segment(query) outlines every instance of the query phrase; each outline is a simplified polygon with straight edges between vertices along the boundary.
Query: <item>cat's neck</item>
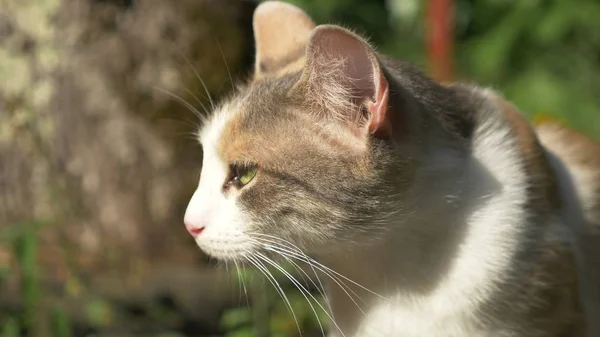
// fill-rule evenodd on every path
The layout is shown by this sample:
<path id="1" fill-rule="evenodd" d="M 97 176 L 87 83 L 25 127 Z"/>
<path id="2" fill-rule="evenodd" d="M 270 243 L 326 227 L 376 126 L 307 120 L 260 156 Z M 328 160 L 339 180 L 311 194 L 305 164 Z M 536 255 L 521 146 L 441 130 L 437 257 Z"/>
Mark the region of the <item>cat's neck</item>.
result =
<path id="1" fill-rule="evenodd" d="M 410 216 L 403 215 L 390 225 L 389 233 L 380 241 L 368 246 L 348 248 L 346 252 L 323 257 L 322 262 L 362 287 L 344 281 L 358 296 L 347 290 L 341 289 L 339 280 L 329 282 L 328 296 L 338 323 L 345 325 L 342 329 L 352 331 L 365 315 L 360 310 L 370 313 L 384 306 L 393 306 L 396 313 L 404 315 L 403 322 L 413 321 L 416 326 L 434 317 L 443 317 L 463 311 L 468 312 L 490 298 L 497 282 L 502 282 L 503 275 L 507 275 L 523 242 L 527 212 L 526 177 L 521 158 L 515 149 L 517 145 L 508 125 L 500 119 L 488 118 L 485 122 L 477 126 L 469 155 L 463 157 L 441 151 L 429 158 L 431 170 L 428 170 L 427 160 L 420 171 L 418 201 Z"/>

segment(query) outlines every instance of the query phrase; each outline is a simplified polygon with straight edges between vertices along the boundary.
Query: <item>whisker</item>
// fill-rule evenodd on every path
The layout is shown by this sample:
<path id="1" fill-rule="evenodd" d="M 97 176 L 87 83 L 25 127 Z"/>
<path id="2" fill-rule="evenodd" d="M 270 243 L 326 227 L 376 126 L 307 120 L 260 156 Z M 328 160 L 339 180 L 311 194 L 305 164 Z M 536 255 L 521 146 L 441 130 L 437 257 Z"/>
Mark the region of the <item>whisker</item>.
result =
<path id="1" fill-rule="evenodd" d="M 352 295 L 345 289 L 347 289 L 351 292 L 360 300 L 364 303 L 367 302 L 363 299 L 344 283 L 335 276 L 330 273 L 329 272 L 319 268 L 318 266 L 314 266 L 320 271 L 333 280 L 351 300 L 363 314 L 367 315 L 366 314 L 360 305 L 356 301 Z M 297 258 L 299 257 L 289 255 L 289 254 L 284 252 L 278 251 L 273 247 L 265 247 L 265 249 L 278 253 L 283 256 L 291 257 L 306 263 L 312 266 L 312 264 L 302 259 Z"/>
<path id="2" fill-rule="evenodd" d="M 206 85 L 197 71 L 187 56 L 182 52 L 180 54 L 184 59 L 188 65 L 192 70 L 200 82 L 206 93 L 211 106 L 211 109 L 215 109 L 215 107 L 214 102 Z"/>
<path id="3" fill-rule="evenodd" d="M 179 132 L 173 134 L 179 137 L 179 136 L 183 136 L 190 137 L 191 135 L 192 139 L 193 139 L 197 140 L 198 136 L 198 123 L 191 120 L 185 116 L 181 116 L 184 118 L 175 118 L 166 116 L 161 118 L 160 117 L 160 121 L 164 121 L 173 122 L 183 126 L 186 128 L 191 128 L 195 130 L 196 131 Z"/>
<path id="4" fill-rule="evenodd" d="M 303 262 L 310 263 L 314 263 L 315 265 L 327 270 L 355 285 L 370 293 L 379 297 L 383 299 L 387 299 L 385 297 L 371 290 L 352 280 L 347 277 L 324 265 L 315 260 L 304 253 L 295 245 L 288 241 L 278 237 L 266 234 L 258 233 L 252 233 L 252 235 L 259 236 L 269 237 L 270 238 L 279 240 L 292 246 L 297 251 L 289 251 L 289 253 L 297 254 L 297 257 L 300 257 Z"/>
<path id="5" fill-rule="evenodd" d="M 193 97 L 198 104 L 202 107 L 205 114 L 209 114 L 209 111 L 202 101 L 189 89 L 187 87 L 183 87 L 183 88 L 189 95 Z"/>
<path id="6" fill-rule="evenodd" d="M 235 266 L 238 279 L 238 291 L 240 299 L 239 300 L 241 303 L 241 288 L 243 287 L 244 294 L 246 301 L 247 307 L 249 307 L 249 302 L 246 284 L 245 285 L 245 280 L 240 271 L 240 268 L 238 263 L 237 260 L 234 260 L 234 264 Z"/>
<path id="7" fill-rule="evenodd" d="M 263 259 L 266 262 L 270 264 L 276 268 L 288 278 L 301 292 L 313 310 L 321 327 L 322 330 L 322 326 L 314 308 L 308 299 L 305 295 L 304 292 L 314 300 L 315 302 L 325 313 L 343 336 L 345 337 L 344 333 L 338 325 L 333 318 L 327 311 L 310 292 L 291 275 L 280 266 L 264 255 L 260 253 L 256 253 L 258 257 Z"/>
<path id="8" fill-rule="evenodd" d="M 266 277 L 276 290 L 290 311 L 293 317 L 299 332 L 300 336 L 302 337 L 302 333 L 301 328 L 296 315 L 290 302 L 287 296 L 284 291 L 275 278 L 267 268 L 250 252 L 246 250 L 247 255 L 245 257 L 248 261 L 252 263 L 256 268 L 260 270 L 262 274 L 266 276 Z"/>
<path id="9" fill-rule="evenodd" d="M 363 315 L 367 315 L 354 297 L 366 304 L 367 302 L 342 280 L 330 272 L 312 263 L 313 260 L 309 258 L 303 252 L 297 253 L 280 246 L 280 244 L 263 238 L 255 238 L 253 239 L 267 250 L 277 253 L 285 258 L 290 257 L 308 264 L 312 268 L 313 272 L 321 284 L 321 288 L 324 288 L 318 275 L 316 272 L 315 267 L 329 278 L 340 287 L 340 288 L 356 306 Z M 331 306 L 326 295 L 325 297 L 328 306 L 331 310 Z M 271 243 L 269 244 L 264 244 L 260 240 Z M 350 291 L 354 296 L 351 295 L 348 291 Z"/>
<path id="10" fill-rule="evenodd" d="M 319 286 L 315 285 L 316 289 L 321 289 L 319 291 L 321 295 L 324 299 L 329 309 L 331 313 L 333 311 L 329 299 L 326 295 L 325 292 L 325 288 L 315 268 L 312 264 L 307 264 L 309 265 L 319 284 Z M 287 260 L 293 264 L 293 265 L 298 266 L 295 262 L 288 257 L 283 256 L 287 259 Z M 314 285 L 314 281 L 307 275 L 305 271 L 298 267 L 311 281 Z"/>
<path id="11" fill-rule="evenodd" d="M 217 44 L 221 55 L 225 65 L 229 78 L 231 86 L 233 91 L 235 91 L 234 82 L 232 78 L 231 73 L 226 60 L 221 46 L 218 40 L 215 36 L 215 41 Z"/>
<path id="12" fill-rule="evenodd" d="M 282 254 L 278 254 L 281 256 L 286 260 L 286 262 L 290 263 L 294 269 L 300 273 L 300 278 L 301 276 L 304 282 L 304 283 L 308 283 L 308 281 L 316 288 L 320 295 L 324 298 L 327 303 L 330 310 L 331 310 L 331 308 L 329 304 L 329 302 L 325 294 L 325 290 L 317 274 L 315 274 L 315 276 L 319 282 L 320 285 L 317 285 L 313 279 L 293 260 L 289 257 Z M 312 266 L 310 266 L 314 273 L 314 271 L 315 271 Z"/>
<path id="13" fill-rule="evenodd" d="M 165 89 L 155 86 L 153 86 L 153 88 L 162 92 L 170 96 L 192 112 L 200 119 L 201 123 L 205 123 L 206 121 L 206 117 L 198 110 L 192 105 L 184 99 L 181 97 Z"/>
<path id="14" fill-rule="evenodd" d="M 325 289 L 322 283 L 320 278 L 316 272 L 313 265 L 309 264 L 309 265 L 318 281 L 320 285 L 317 285 L 311 277 L 293 260 L 289 256 L 284 255 L 277 251 L 272 251 L 281 256 L 289 263 L 299 272 L 301 273 L 300 275 L 305 283 L 308 283 L 307 278 L 317 290 L 327 303 L 330 310 L 331 308 L 330 304 L 325 294 Z M 258 244 L 266 248 L 265 244 L 256 239 L 251 239 Z"/>
<path id="15" fill-rule="evenodd" d="M 286 272 L 283 268 L 273 261 L 267 257 L 262 254 L 258 253 L 257 252 L 257 256 L 273 266 L 277 269 L 289 279 L 300 292 L 307 302 L 311 308 L 316 318 L 322 333 L 325 337 L 325 332 L 321 322 L 315 309 L 308 297 L 306 296 L 305 292 L 308 294 L 318 303 L 318 302 L 296 279 L 290 274 Z"/>

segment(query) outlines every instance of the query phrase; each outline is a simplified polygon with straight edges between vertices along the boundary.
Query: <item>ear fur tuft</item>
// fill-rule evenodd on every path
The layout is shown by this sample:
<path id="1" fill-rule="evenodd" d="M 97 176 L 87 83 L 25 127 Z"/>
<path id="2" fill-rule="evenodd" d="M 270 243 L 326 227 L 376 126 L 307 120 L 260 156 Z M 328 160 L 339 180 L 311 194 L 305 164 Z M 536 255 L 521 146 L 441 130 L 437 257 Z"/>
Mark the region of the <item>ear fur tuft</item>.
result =
<path id="1" fill-rule="evenodd" d="M 372 47 L 363 39 L 356 34 L 338 26 L 330 25 L 321 25 L 314 30 L 307 47 L 306 54 L 306 65 L 302 76 L 307 86 L 307 97 L 334 119 L 348 123 L 356 127 L 368 129 L 371 134 L 379 133 L 385 126 L 388 97 L 388 84 L 378 59 Z"/>

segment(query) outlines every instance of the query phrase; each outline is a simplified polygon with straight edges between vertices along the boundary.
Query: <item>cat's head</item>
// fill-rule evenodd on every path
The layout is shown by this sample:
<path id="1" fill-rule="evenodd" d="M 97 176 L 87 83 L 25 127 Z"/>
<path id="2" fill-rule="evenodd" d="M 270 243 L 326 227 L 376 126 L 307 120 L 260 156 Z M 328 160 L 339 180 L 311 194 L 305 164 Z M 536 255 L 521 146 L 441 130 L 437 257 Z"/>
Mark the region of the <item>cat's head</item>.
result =
<path id="1" fill-rule="evenodd" d="M 218 107 L 198 134 L 204 153 L 200 182 L 185 213 L 185 222 L 200 248 L 213 257 L 224 259 L 236 259 L 269 245 L 296 246 L 307 252 L 321 252 L 334 250 L 354 244 L 367 244 L 385 234 L 388 221 L 394 211 L 399 210 L 403 186 L 408 186 L 414 169 L 408 155 L 403 158 L 393 155 L 398 143 L 389 140 L 399 134 L 396 125 L 403 125 L 390 112 L 392 87 L 377 55 L 364 39 L 341 27 L 329 25 L 316 26 L 306 14 L 292 5 L 271 1 L 260 4 L 254 15 L 254 33 L 256 44 L 256 60 L 254 76 L 250 82 Z"/>

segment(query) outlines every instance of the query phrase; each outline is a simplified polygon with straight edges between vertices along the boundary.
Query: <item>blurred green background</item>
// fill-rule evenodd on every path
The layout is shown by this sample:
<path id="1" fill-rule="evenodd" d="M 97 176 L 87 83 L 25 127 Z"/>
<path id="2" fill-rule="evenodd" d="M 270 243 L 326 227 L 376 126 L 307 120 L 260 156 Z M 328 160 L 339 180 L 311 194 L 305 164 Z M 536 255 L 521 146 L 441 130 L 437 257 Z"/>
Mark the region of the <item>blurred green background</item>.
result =
<path id="1" fill-rule="evenodd" d="M 596 138 L 600 137 L 600 98 L 597 93 L 600 88 L 600 19 L 600 2 L 593 0 L 454 0 L 454 65 L 457 79 L 471 80 L 500 91 L 526 114 L 533 117 L 538 114 L 559 119 Z M 336 22 L 355 29 L 369 37 L 385 53 L 410 61 L 427 69 L 428 65 L 425 44 L 427 33 L 425 21 L 428 1 L 415 0 L 363 1 L 340 0 L 322 1 L 293 0 L 292 2 L 306 9 L 319 23 Z"/>
<path id="2" fill-rule="evenodd" d="M 0 0 L 0 190 L 0 337 L 33 336 L 248 336 L 299 336 L 296 319 L 306 337 L 322 335 L 316 317 L 305 299 L 283 275 L 276 276 L 293 304 L 295 319 L 269 282 L 250 269 L 237 274 L 233 266 L 215 265 L 200 254 L 180 223 L 186 203 L 194 187 L 201 160 L 200 149 L 190 136 L 196 124 L 182 100 L 197 108 L 208 103 L 198 74 L 216 99 L 230 90 L 228 71 L 238 81 L 250 73 L 252 62 L 251 17 L 256 1 L 208 1 L 194 0 L 143 2 L 130 1 L 54 0 L 25 2 Z M 454 0 L 452 13 L 452 63 L 454 79 L 471 80 L 498 90 L 532 119 L 557 119 L 600 141 L 600 3 L 596 0 Z M 317 23 L 339 23 L 368 37 L 381 52 L 415 63 L 429 72 L 427 0 L 289 0 L 307 11 Z M 318 299 L 319 293 L 310 281 L 302 282 Z M 317 309 L 321 322 L 328 318 Z M 293 273 L 302 281 L 302 271 Z M 165 89 L 157 93 L 154 86 Z"/>

